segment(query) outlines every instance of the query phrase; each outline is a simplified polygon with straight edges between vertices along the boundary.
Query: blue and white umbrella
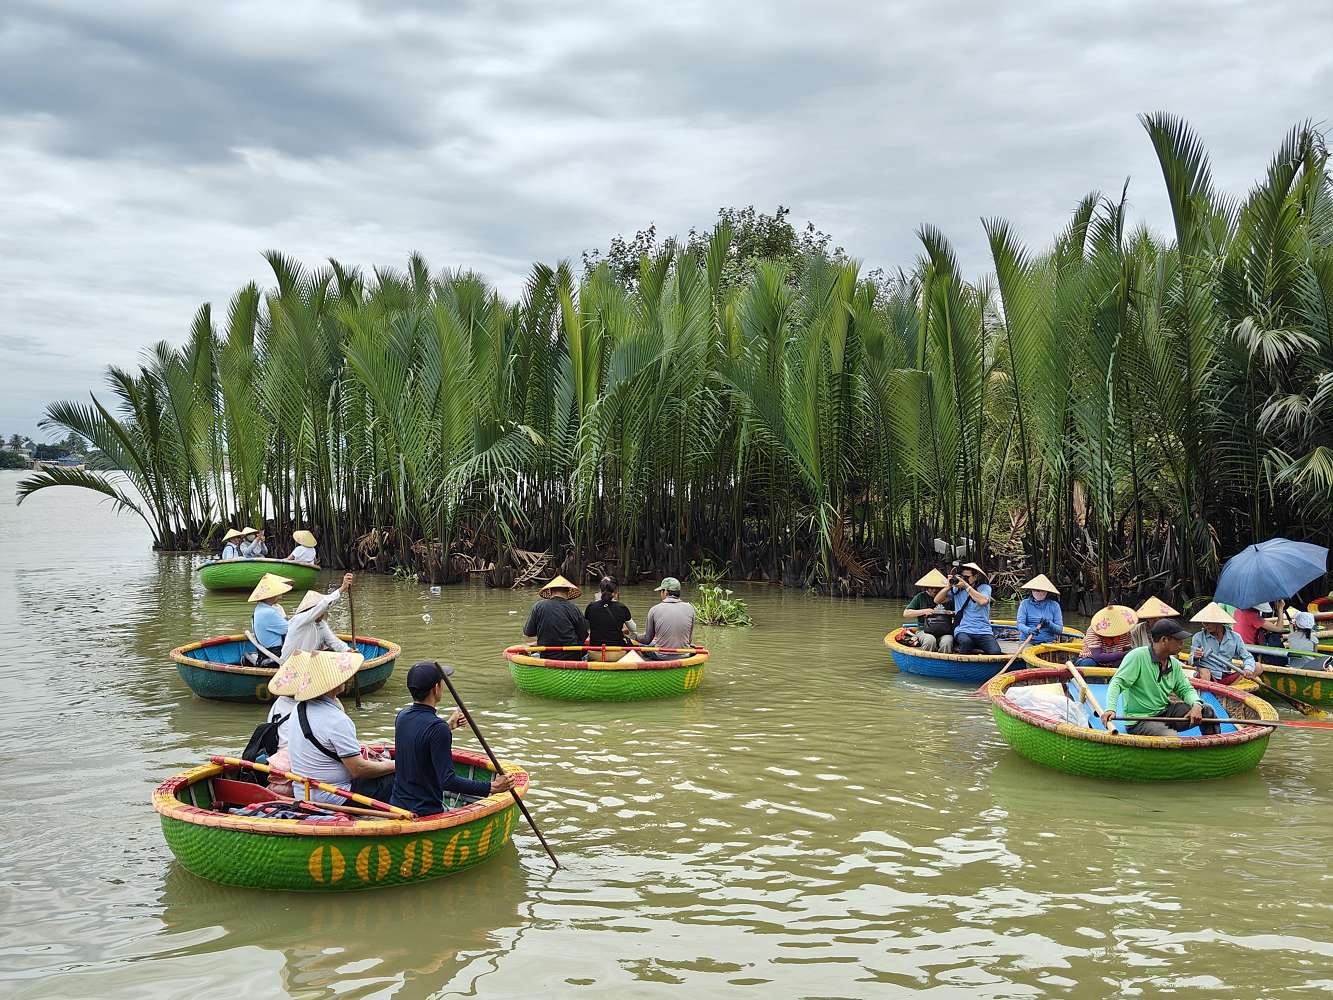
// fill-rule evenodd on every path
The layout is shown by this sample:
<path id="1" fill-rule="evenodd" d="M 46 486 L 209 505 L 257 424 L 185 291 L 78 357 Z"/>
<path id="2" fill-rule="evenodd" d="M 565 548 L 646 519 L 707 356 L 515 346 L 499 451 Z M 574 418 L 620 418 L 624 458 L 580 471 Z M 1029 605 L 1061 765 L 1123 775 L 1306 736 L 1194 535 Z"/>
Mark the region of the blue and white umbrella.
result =
<path id="1" fill-rule="evenodd" d="M 1214 597 L 1215 601 L 1241 608 L 1251 608 L 1260 604 L 1288 598 L 1309 583 L 1327 572 L 1328 549 L 1309 543 L 1292 541 L 1284 538 L 1276 538 L 1249 546 L 1226 562 L 1219 577 Z"/>

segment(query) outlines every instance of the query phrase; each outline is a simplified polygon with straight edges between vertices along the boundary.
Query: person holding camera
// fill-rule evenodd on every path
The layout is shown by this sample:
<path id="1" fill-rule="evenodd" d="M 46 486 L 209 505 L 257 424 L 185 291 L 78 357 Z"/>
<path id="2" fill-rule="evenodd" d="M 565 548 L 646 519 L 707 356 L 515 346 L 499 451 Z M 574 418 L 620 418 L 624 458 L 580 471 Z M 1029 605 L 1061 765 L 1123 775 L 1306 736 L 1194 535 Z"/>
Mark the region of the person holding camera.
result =
<path id="1" fill-rule="evenodd" d="M 919 590 L 908 603 L 903 612 L 904 618 L 911 620 L 918 626 L 915 635 L 917 646 L 924 651 L 951 653 L 953 649 L 953 614 L 935 601 L 935 593 L 949 585 L 946 577 L 936 569 L 932 569 L 915 583 Z"/>
<path id="2" fill-rule="evenodd" d="M 952 606 L 955 616 L 954 635 L 954 652 L 961 654 L 977 654 L 998 655 L 1002 653 L 991 626 L 991 586 L 983 569 L 975 563 L 967 563 L 960 566 L 955 565 L 955 571 L 948 578 L 948 586 L 940 589 L 935 596 L 937 603 Z"/>

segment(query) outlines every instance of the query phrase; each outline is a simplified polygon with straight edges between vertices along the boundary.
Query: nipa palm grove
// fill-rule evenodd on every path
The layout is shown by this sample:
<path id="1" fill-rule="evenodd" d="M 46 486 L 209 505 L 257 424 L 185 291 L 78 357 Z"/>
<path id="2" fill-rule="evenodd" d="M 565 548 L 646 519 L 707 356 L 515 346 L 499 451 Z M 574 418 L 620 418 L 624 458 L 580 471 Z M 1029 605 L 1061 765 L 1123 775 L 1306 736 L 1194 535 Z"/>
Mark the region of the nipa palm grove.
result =
<path id="1" fill-rule="evenodd" d="M 272 252 L 273 288 L 246 285 L 221 316 L 202 306 L 182 347 L 157 344 L 138 371 L 107 369 L 105 394 L 49 406 L 44 425 L 86 437 L 96 456 L 88 471 L 41 471 L 19 485 L 20 498 L 59 484 L 95 490 L 145 519 L 160 550 L 204 548 L 230 524 L 265 522 L 277 536 L 304 525 L 319 534 L 322 563 L 410 571 L 437 583 L 479 573 L 495 584 L 556 567 L 577 578 L 606 570 L 631 580 L 710 562 L 731 576 L 846 593 L 901 595 L 948 543 L 995 570 L 1001 582 L 1042 570 L 1089 601 L 1153 592 L 1185 598 L 1209 589 L 1221 560 L 1247 543 L 1277 534 L 1329 544 L 1333 475 L 1333 202 L 1324 136 L 1310 125 L 1293 128 L 1248 196 L 1237 201 L 1214 189 L 1204 148 L 1188 125 L 1166 114 L 1143 118 L 1169 198 L 1174 229 L 1167 237 L 1130 223 L 1124 195 L 1088 194 L 1049 247 L 1027 249 L 1002 219 L 984 221 L 993 273 L 966 281 L 945 234 L 923 225 L 916 265 L 885 281 L 837 251 L 743 259 L 730 217 L 705 236 L 645 253 L 623 268 L 534 265 L 520 299 L 510 302 L 471 272 L 434 273 L 415 255 L 404 272 L 365 272 L 333 262 L 315 271 Z"/>

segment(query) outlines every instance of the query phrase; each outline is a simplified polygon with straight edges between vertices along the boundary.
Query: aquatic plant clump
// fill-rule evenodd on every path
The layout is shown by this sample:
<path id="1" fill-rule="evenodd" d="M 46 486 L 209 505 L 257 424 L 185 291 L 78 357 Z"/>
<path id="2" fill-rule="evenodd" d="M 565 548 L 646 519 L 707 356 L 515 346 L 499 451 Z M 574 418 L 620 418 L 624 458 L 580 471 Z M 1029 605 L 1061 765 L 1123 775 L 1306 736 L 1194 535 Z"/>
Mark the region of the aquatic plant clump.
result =
<path id="1" fill-rule="evenodd" d="M 626 582 L 661 573 L 679 576 L 706 553 L 725 553 L 733 576 L 842 593 L 905 594 L 924 564 L 961 554 L 1035 569 L 1103 591 L 1153 584 L 1195 594 L 1209 588 L 1222 553 L 1274 534 L 1328 540 L 1333 438 L 1333 343 L 1326 304 L 1333 299 L 1333 205 L 1324 135 L 1309 124 L 1293 128 L 1248 196 L 1236 202 L 1215 189 L 1201 139 L 1181 120 L 1160 113 L 1142 118 L 1171 205 L 1174 230 L 1165 238 L 1134 224 L 1127 192 L 1087 194 L 1048 246 L 1027 248 L 1001 218 L 985 221 L 992 276 L 967 281 L 945 234 L 923 225 L 919 260 L 885 281 L 821 241 L 764 259 L 727 214 L 708 236 L 575 270 L 536 264 L 520 297 L 508 300 L 470 271 L 432 272 L 418 255 L 400 272 L 332 264 L 315 270 L 270 251 L 273 287 L 244 286 L 221 315 L 203 305 L 182 347 L 156 344 L 139 370 L 107 369 L 108 399 L 51 404 L 43 423 L 89 442 L 87 469 L 46 469 L 22 481 L 19 498 L 62 484 L 95 491 L 145 520 L 159 549 L 197 549 L 239 522 L 316 529 L 323 564 L 409 569 L 434 584 L 485 572 L 494 584 L 511 585 L 531 554 L 580 579 L 594 565 Z"/>

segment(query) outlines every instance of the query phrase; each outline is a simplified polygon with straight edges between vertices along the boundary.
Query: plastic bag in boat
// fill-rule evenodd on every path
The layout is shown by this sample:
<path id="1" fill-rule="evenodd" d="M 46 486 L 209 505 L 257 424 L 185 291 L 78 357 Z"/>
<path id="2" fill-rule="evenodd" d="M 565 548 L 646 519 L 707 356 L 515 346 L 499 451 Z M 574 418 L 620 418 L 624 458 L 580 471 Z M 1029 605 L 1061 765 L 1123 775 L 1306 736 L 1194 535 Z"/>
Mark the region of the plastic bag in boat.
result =
<path id="1" fill-rule="evenodd" d="M 1063 684 L 1053 684 L 1011 686 L 1004 694 L 1008 699 L 1023 709 L 1047 720 L 1085 726 L 1087 721 L 1083 707 L 1067 697 Z"/>

